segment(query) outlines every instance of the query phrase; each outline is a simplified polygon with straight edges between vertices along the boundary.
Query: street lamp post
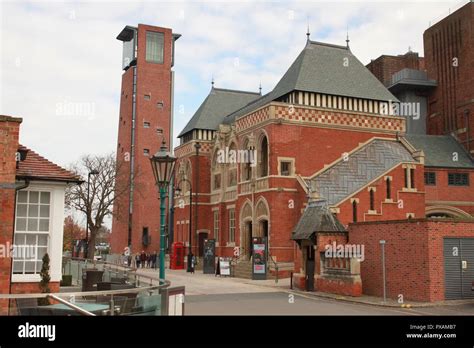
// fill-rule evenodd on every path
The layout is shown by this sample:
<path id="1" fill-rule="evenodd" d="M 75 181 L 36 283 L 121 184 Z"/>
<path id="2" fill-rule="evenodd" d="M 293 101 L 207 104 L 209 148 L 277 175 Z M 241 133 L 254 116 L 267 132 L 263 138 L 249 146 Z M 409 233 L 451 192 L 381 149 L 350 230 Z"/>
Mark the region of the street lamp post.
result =
<path id="1" fill-rule="evenodd" d="M 165 280 L 165 213 L 166 207 L 165 202 L 167 189 L 173 176 L 176 159 L 167 149 L 165 141 L 163 141 L 160 150 L 151 157 L 150 156 L 150 161 L 156 184 L 159 188 L 160 196 L 160 255 L 159 276 L 160 280 Z"/>
<path id="2" fill-rule="evenodd" d="M 199 153 L 201 146 L 200 142 L 195 142 L 194 146 L 196 150 L 196 161 L 195 182 L 195 194 L 196 198 L 195 203 L 195 229 L 196 245 L 197 249 L 196 252 L 197 256 L 202 256 L 198 254 L 200 253 L 199 247 L 200 249 L 200 244 L 199 240 L 198 231 L 199 226 L 198 225 L 198 211 L 199 205 L 198 207 L 199 193 Z"/>
<path id="3" fill-rule="evenodd" d="M 86 212 L 87 210 L 86 219 L 86 235 L 85 237 L 87 245 L 87 256 L 89 253 L 89 221 L 90 209 L 92 204 L 90 201 L 90 179 L 91 175 L 97 175 L 100 173 L 96 170 L 91 170 L 88 174 L 87 189 L 87 193 Z"/>
<path id="4" fill-rule="evenodd" d="M 192 186 L 190 180 L 183 178 L 178 183 L 175 189 L 176 193 L 180 194 L 182 190 L 181 191 L 180 185 L 183 181 L 187 183 L 188 184 L 190 189 L 189 214 L 189 234 L 188 238 L 189 238 L 188 246 L 187 267 L 187 272 L 191 272 L 192 258 L 192 193 Z"/>

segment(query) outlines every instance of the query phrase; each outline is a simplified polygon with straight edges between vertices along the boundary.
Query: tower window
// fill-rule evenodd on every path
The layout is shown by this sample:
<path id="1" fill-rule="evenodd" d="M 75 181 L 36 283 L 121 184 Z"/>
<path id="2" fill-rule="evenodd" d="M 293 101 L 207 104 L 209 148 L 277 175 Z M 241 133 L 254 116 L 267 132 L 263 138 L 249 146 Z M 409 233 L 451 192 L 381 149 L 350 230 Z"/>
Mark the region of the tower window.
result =
<path id="1" fill-rule="evenodd" d="M 159 134 L 163 134 L 163 129 L 161 128 L 157 128 L 157 133 Z"/>
<path id="2" fill-rule="evenodd" d="M 148 246 L 151 242 L 151 236 L 149 235 L 149 231 L 148 227 L 143 227 L 142 234 L 142 243 L 144 246 Z"/>
<path id="3" fill-rule="evenodd" d="M 147 121 L 143 122 L 143 127 L 146 128 L 150 128 L 151 124 L 150 126 L 150 122 L 145 122 Z"/>
<path id="4" fill-rule="evenodd" d="M 144 99 L 148 101 L 152 98 L 151 97 L 150 95 L 144 95 Z"/>
<path id="5" fill-rule="evenodd" d="M 146 31 L 146 61 L 153 63 L 163 63 L 163 57 L 164 37 L 164 33 Z"/>
<path id="6" fill-rule="evenodd" d="M 164 103 L 165 102 L 161 101 L 157 103 L 157 107 L 160 109 L 163 109 L 164 105 Z"/>
<path id="7" fill-rule="evenodd" d="M 149 156 L 150 152 L 150 150 L 149 149 L 145 149 L 144 148 L 143 153 L 145 156 Z"/>

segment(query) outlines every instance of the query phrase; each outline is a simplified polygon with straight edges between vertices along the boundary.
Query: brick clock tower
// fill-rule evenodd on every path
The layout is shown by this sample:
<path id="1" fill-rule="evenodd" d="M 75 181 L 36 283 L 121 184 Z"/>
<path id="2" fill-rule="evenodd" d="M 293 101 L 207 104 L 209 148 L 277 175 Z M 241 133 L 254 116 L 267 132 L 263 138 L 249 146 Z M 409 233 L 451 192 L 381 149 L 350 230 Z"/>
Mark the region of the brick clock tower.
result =
<path id="1" fill-rule="evenodd" d="M 144 250 L 148 252 L 159 251 L 159 197 L 148 157 L 158 151 L 163 139 L 169 149 L 173 149 L 172 138 L 173 91 L 174 72 L 172 70 L 174 58 L 174 43 L 181 35 L 173 33 L 171 29 L 139 24 L 138 27 L 126 26 L 117 37 L 123 44 L 122 78 L 117 153 L 117 162 L 118 168 L 116 184 L 117 200 L 114 205 L 111 245 L 113 253 L 122 253 L 129 244 L 133 252 Z"/>

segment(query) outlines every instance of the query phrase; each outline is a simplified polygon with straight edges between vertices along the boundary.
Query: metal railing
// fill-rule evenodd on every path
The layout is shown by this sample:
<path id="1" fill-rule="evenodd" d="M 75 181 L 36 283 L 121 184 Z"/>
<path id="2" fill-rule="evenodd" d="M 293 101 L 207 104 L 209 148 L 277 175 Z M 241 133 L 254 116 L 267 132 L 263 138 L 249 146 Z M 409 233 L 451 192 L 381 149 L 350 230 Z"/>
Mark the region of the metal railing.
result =
<path id="1" fill-rule="evenodd" d="M 275 275 L 275 283 L 278 283 L 278 278 L 279 268 L 277 263 L 273 258 L 273 257 L 269 252 L 268 256 L 269 256 L 268 258 L 273 264 L 274 265 L 276 274 Z"/>
<path id="2" fill-rule="evenodd" d="M 138 274 L 135 269 L 121 265 L 112 264 L 107 262 L 73 258 L 63 258 L 63 273 L 71 275 L 75 286 L 82 286 L 83 271 L 96 270 L 103 273 L 100 284 L 112 284 L 117 288 L 92 291 L 75 291 L 74 286 L 68 289 L 74 291 L 54 293 L 6 294 L 0 294 L 0 307 L 8 308 L 8 315 L 124 315 L 169 315 L 162 310 L 168 308 L 162 306 L 170 301 L 166 298 L 171 282 L 151 275 Z M 184 312 L 184 294 L 183 296 L 183 314 Z M 61 287 L 62 291 L 68 287 Z"/>

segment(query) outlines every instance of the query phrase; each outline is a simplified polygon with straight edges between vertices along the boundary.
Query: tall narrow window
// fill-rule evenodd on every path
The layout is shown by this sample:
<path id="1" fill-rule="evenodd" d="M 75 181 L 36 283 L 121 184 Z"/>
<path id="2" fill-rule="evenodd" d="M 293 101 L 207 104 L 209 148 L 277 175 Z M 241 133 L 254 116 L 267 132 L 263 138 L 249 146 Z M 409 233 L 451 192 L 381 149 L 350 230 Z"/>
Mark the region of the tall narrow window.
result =
<path id="1" fill-rule="evenodd" d="M 354 200 L 352 203 L 352 210 L 353 218 L 353 222 L 357 222 L 357 202 Z"/>
<path id="2" fill-rule="evenodd" d="M 164 37 L 164 33 L 152 32 L 148 31 L 146 34 L 146 61 L 154 63 L 163 63 L 163 57 Z"/>
<path id="3" fill-rule="evenodd" d="M 373 189 L 370 189 L 369 193 L 370 197 L 370 207 L 369 209 L 373 211 L 375 210 L 374 191 Z"/>
<path id="4" fill-rule="evenodd" d="M 409 179 L 408 181 L 409 170 L 408 168 L 404 168 L 404 184 L 405 188 L 409 188 Z"/>
<path id="5" fill-rule="evenodd" d="M 387 199 L 391 199 L 392 198 L 391 195 L 391 182 L 390 178 L 386 178 L 386 197 Z"/>
<path id="6" fill-rule="evenodd" d="M 415 187 L 415 170 L 416 169 L 412 168 L 410 170 L 410 186 L 413 190 Z"/>
<path id="7" fill-rule="evenodd" d="M 267 137 L 263 137 L 262 141 L 261 142 L 260 161 L 260 177 L 264 177 L 268 175 L 268 142 Z"/>
<path id="8" fill-rule="evenodd" d="M 235 209 L 229 209 L 229 237 L 228 241 L 231 243 L 235 242 Z"/>
<path id="9" fill-rule="evenodd" d="M 213 218 L 214 224 L 214 237 L 217 243 L 219 240 L 219 211 L 214 211 L 213 215 L 214 219 Z"/>

